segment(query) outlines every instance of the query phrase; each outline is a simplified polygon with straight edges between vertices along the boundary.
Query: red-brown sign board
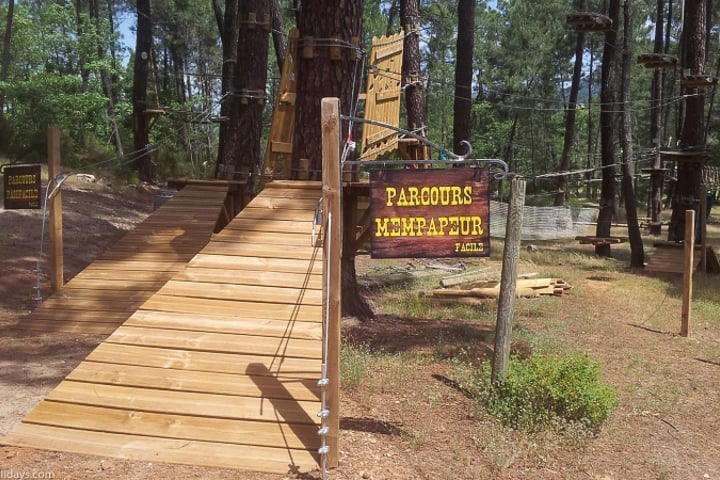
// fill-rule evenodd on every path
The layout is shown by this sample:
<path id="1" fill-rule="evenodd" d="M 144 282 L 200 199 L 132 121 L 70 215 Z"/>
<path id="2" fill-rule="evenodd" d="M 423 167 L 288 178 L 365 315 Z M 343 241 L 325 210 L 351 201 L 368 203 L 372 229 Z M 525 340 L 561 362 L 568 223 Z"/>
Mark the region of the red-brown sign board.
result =
<path id="1" fill-rule="evenodd" d="M 462 168 L 443 169 L 412 169 L 372 171 L 370 175 L 371 254 L 372 258 L 425 257 L 481 257 L 490 255 L 489 234 L 489 174 L 486 168 Z"/>
<path id="2" fill-rule="evenodd" d="M 41 208 L 41 165 L 20 165 L 18 166 L 7 166 L 3 169 L 4 183 L 4 209 L 37 209 Z"/>

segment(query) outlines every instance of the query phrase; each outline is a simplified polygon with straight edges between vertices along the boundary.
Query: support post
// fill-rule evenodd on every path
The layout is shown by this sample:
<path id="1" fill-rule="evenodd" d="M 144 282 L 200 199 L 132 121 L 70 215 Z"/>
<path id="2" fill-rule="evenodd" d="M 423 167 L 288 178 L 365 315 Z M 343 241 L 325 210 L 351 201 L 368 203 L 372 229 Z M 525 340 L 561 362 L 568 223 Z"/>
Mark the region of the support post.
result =
<path id="1" fill-rule="evenodd" d="M 707 272 L 707 214 L 708 210 L 707 193 L 707 188 L 703 183 L 700 190 L 702 194 L 701 197 L 701 203 L 699 223 L 700 227 L 701 260 L 701 272 Z"/>
<path id="2" fill-rule="evenodd" d="M 692 293 L 695 235 L 695 210 L 685 210 L 684 256 L 684 267 L 682 297 L 682 310 L 680 335 L 684 337 L 689 337 L 690 333 L 691 305 Z"/>
<path id="3" fill-rule="evenodd" d="M 63 253 L 62 214 L 62 205 L 61 190 L 58 188 L 54 195 L 48 199 L 49 203 L 49 247 L 51 284 L 52 291 L 56 293 L 62 290 L 64 283 L 64 277 L 63 270 L 64 266 Z M 60 144 L 60 134 L 59 127 L 51 124 L 48 128 L 48 183 L 47 188 L 52 191 L 53 187 L 57 184 L 56 180 L 56 176 L 60 174 L 60 163 L 61 159 Z"/>
<path id="4" fill-rule="evenodd" d="M 324 310 L 329 319 L 328 330 L 324 333 L 327 337 L 327 375 L 330 383 L 327 387 L 327 407 L 329 411 L 328 425 L 330 429 L 327 438 L 329 449 L 327 463 L 329 468 L 337 468 L 339 461 L 340 389 L 341 295 L 342 220 L 340 164 L 340 129 L 339 98 L 323 98 L 321 105 L 323 208 L 326 219 L 331 215 L 332 221 L 331 228 L 325 229 L 326 237 L 324 244 L 324 261 L 325 295 Z"/>
<path id="5" fill-rule="evenodd" d="M 514 305 L 523 219 L 526 183 L 524 179 L 514 178 L 511 183 L 511 196 L 509 202 L 500 289 L 492 365 L 491 382 L 496 386 L 502 382 L 508 369 L 510 353 L 510 340 L 512 328 L 512 320 Z"/>

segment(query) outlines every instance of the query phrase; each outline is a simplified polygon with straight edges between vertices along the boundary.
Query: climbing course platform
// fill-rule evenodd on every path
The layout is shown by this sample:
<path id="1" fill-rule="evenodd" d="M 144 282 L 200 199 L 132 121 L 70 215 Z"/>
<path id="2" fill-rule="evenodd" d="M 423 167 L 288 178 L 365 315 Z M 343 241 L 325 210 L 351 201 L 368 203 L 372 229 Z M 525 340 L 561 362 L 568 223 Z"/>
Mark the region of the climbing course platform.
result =
<path id="1" fill-rule="evenodd" d="M 220 216 L 227 194 L 228 186 L 212 186 L 188 185 L 106 251 L 84 270 L 65 284 L 63 291 L 47 299 L 18 325 L 17 329 L 31 334 L 42 333 L 85 333 L 110 334 L 134 312 L 175 273 L 183 269 L 198 251 L 208 243 Z"/>
<path id="2" fill-rule="evenodd" d="M 4 444 L 158 462 L 179 463 L 281 473 L 308 471 L 317 468 L 319 392 L 317 382 L 321 374 L 322 350 L 322 249 L 311 246 L 311 231 L 316 207 L 322 191 L 319 182 L 272 182 L 193 258 L 103 342 L 0 442 Z"/>

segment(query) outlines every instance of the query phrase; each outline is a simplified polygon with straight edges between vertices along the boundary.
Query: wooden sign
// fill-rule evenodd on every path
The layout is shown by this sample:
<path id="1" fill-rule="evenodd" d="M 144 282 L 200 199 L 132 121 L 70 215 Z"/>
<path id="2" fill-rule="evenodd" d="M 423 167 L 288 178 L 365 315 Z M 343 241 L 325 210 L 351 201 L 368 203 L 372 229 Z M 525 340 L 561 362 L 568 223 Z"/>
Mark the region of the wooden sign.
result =
<path id="1" fill-rule="evenodd" d="M 4 209 L 37 209 L 41 208 L 41 165 L 23 165 L 21 166 L 7 166 L 3 169 L 4 179 Z"/>
<path id="2" fill-rule="evenodd" d="M 425 257 L 482 257 L 490 255 L 489 234 L 489 169 L 467 168 L 450 168 L 434 170 L 422 169 L 372 171 L 370 176 L 371 198 L 370 210 L 371 218 L 371 254 L 372 258 Z"/>

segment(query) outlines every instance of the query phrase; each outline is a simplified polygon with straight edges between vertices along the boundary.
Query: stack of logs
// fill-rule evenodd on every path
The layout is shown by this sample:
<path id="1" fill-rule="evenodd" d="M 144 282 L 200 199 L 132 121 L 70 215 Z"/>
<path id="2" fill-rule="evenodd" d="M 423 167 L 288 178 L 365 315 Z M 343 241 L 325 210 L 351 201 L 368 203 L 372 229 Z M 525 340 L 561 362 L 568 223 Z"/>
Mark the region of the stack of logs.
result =
<path id="1" fill-rule="evenodd" d="M 489 299 L 497 299 L 500 294 L 500 281 L 486 281 L 469 284 L 466 288 L 448 289 L 436 289 L 427 293 L 433 303 L 457 303 L 474 304 L 483 303 Z M 561 296 L 573 288 L 563 280 L 555 278 L 531 278 L 535 274 L 526 274 L 519 277 L 516 283 L 516 297 L 537 297 L 542 295 L 555 296 Z"/>

